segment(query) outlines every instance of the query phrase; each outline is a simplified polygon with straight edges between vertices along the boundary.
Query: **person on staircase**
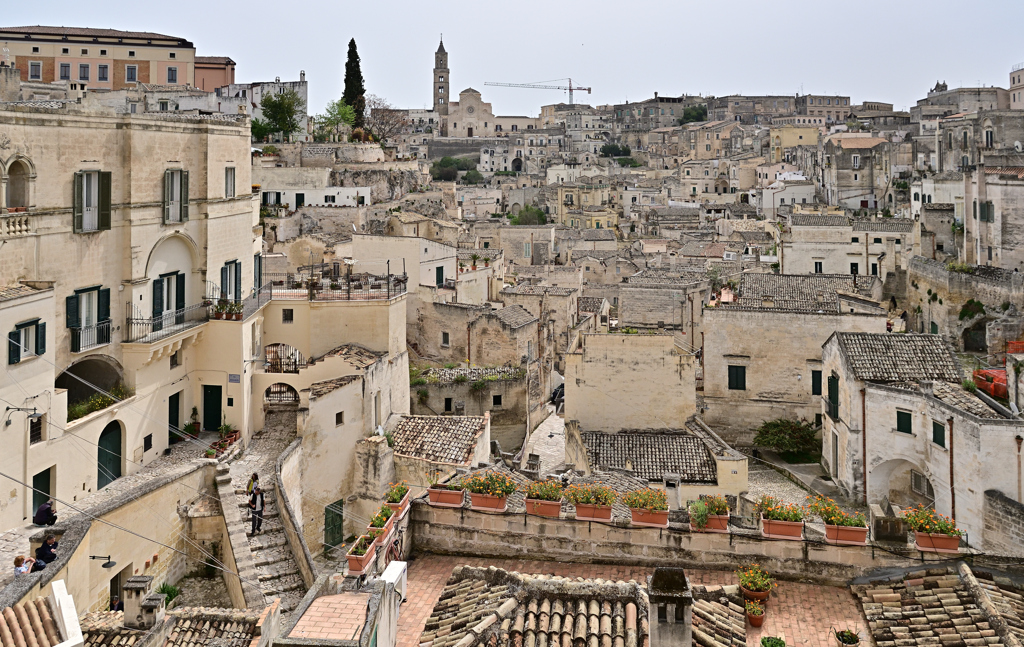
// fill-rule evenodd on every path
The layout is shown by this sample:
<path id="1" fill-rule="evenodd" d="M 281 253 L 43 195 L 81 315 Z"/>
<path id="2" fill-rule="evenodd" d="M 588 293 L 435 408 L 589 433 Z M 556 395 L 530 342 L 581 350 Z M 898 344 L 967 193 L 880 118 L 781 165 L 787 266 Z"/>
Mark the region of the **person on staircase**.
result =
<path id="1" fill-rule="evenodd" d="M 251 498 L 253 491 L 259 484 L 259 478 L 257 473 L 253 473 L 247 483 L 246 487 L 245 492 L 247 499 Z M 251 517 L 251 509 L 247 508 L 247 512 Z"/>
<path id="2" fill-rule="evenodd" d="M 253 489 L 249 502 L 249 507 L 251 514 L 251 536 L 255 536 L 261 530 L 265 505 L 264 495 L 257 484 Z"/>

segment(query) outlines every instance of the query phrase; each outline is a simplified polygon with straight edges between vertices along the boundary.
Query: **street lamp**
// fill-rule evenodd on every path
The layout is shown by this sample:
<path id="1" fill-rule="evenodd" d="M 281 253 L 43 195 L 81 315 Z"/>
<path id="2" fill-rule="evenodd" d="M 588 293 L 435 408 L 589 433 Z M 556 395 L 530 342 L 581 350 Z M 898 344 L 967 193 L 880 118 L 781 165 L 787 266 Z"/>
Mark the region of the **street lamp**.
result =
<path id="1" fill-rule="evenodd" d="M 5 412 L 5 426 L 9 426 L 13 423 L 10 418 L 10 412 L 15 411 L 21 411 L 25 412 L 30 411 L 32 412 L 26 417 L 31 420 L 35 420 L 43 417 L 43 414 L 38 412 L 36 408 L 13 407 L 7 406 Z"/>
<path id="2" fill-rule="evenodd" d="M 117 563 L 111 560 L 111 555 L 105 556 L 94 556 L 90 555 L 89 558 L 91 560 L 106 560 L 101 566 L 102 568 L 107 569 L 113 568 Z"/>

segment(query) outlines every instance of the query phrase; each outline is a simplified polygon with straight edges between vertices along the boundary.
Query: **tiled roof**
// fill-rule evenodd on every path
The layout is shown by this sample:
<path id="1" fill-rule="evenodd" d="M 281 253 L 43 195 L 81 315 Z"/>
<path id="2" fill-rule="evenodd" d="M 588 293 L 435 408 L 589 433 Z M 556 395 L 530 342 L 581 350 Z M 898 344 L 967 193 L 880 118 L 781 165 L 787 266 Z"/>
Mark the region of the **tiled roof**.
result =
<path id="1" fill-rule="evenodd" d="M 940 336 L 924 334 L 903 334 L 836 332 L 835 336 L 855 375 L 858 380 L 889 382 L 936 380 L 959 384 L 963 378 L 963 372 L 955 356 Z"/>
<path id="2" fill-rule="evenodd" d="M 791 225 L 796 226 L 819 227 L 849 227 L 851 223 L 850 219 L 845 216 L 824 215 L 816 214 L 807 215 L 801 214 L 793 214 L 791 217 Z"/>
<path id="3" fill-rule="evenodd" d="M 756 214 L 757 210 L 756 205 L 745 203 L 735 203 L 727 206 L 727 210 L 734 214 Z"/>
<path id="4" fill-rule="evenodd" d="M 615 241 L 616 237 L 614 231 L 607 229 L 584 229 L 582 232 L 582 239 L 589 241 Z"/>
<path id="5" fill-rule="evenodd" d="M 455 568 L 424 627 L 418 643 L 432 647 L 446 647 L 457 644 L 463 647 L 560 646 L 624 646 L 645 647 L 649 642 L 649 604 L 646 593 L 636 582 L 573 579 L 540 575 L 524 575 L 491 567 L 486 569 L 463 566 Z"/>
<path id="6" fill-rule="evenodd" d="M 18 284 L 13 285 L 0 286 L 0 302 L 14 299 L 36 293 L 38 290 L 29 286 Z"/>
<path id="7" fill-rule="evenodd" d="M 934 181 L 963 181 L 964 177 L 963 173 L 959 171 L 942 171 L 931 176 Z"/>
<path id="8" fill-rule="evenodd" d="M 471 460 L 477 443 L 485 428 L 486 418 L 473 416 L 403 416 L 394 430 L 394 450 L 396 454 L 441 463 L 467 465 Z"/>
<path id="9" fill-rule="evenodd" d="M 523 283 L 517 285 L 504 288 L 501 293 L 510 294 L 516 294 L 539 295 L 547 294 L 555 296 L 568 296 L 577 291 L 576 288 L 557 287 L 544 285 L 535 285 Z"/>
<path id="10" fill-rule="evenodd" d="M 229 65 L 236 64 L 230 57 L 224 56 L 195 56 L 195 64 L 206 64 Z"/>
<path id="11" fill-rule="evenodd" d="M 430 219 L 425 216 L 412 212 L 399 212 L 397 213 L 392 213 L 391 216 L 397 219 L 404 224 L 414 224 Z"/>
<path id="12" fill-rule="evenodd" d="M 761 274 L 742 274 L 738 299 L 732 304 L 722 304 L 721 308 L 749 308 L 834 313 L 838 311 L 838 292 L 869 297 L 877 278 L 868 276 L 831 274 L 791 275 Z"/>
<path id="13" fill-rule="evenodd" d="M 581 297 L 578 302 L 580 311 L 588 313 L 599 313 L 601 310 L 605 301 L 604 297 Z"/>
<path id="14" fill-rule="evenodd" d="M 712 647 L 744 647 L 746 643 L 746 617 L 738 585 L 729 585 L 724 587 L 708 586 L 694 587 L 692 613 L 692 628 L 694 636 L 694 644 Z"/>
<path id="15" fill-rule="evenodd" d="M 922 205 L 922 210 L 940 210 L 944 211 L 949 210 L 954 210 L 956 206 L 952 203 L 930 203 Z"/>
<path id="16" fill-rule="evenodd" d="M 1018 645 L 1024 636 L 1024 605 L 1020 591 L 1009 585 L 1009 580 L 995 579 L 980 572 L 975 574 L 966 563 L 961 562 L 959 567 L 949 567 L 946 574 L 937 574 L 932 569 L 909 572 L 903 579 L 851 585 L 851 589 L 861 604 L 876 647 L 940 645 L 944 647 L 960 647 L 978 645 L 1000 647 L 1015 638 Z"/>
<path id="17" fill-rule="evenodd" d="M 474 254 L 478 256 L 478 265 L 483 266 L 485 258 L 490 259 L 490 263 L 494 264 L 500 261 L 503 256 L 502 250 L 498 248 L 491 249 L 461 248 L 457 252 L 457 258 L 461 261 L 471 262 Z"/>
<path id="18" fill-rule="evenodd" d="M 54 622 L 52 612 L 47 598 L 39 598 L 33 601 L 21 602 L 14 606 L 5 608 L 0 615 L 0 646 L 5 647 L 24 647 L 31 644 L 55 646 L 63 641 L 58 625 Z"/>
<path id="19" fill-rule="evenodd" d="M 887 232 L 894 232 L 907 233 L 913 231 L 913 221 L 908 219 L 883 218 L 885 219 L 859 220 L 852 220 L 852 227 L 854 231 Z"/>
<path id="20" fill-rule="evenodd" d="M 975 417 L 990 419 L 1002 419 L 1003 416 L 990 407 L 977 396 L 967 391 L 959 384 L 940 381 L 936 381 L 931 383 L 934 397 Z M 902 383 L 893 383 L 889 385 L 914 391 L 924 391 L 919 382 L 904 382 Z"/>
<path id="21" fill-rule="evenodd" d="M 740 231 L 736 232 L 744 242 L 754 242 L 771 243 L 775 239 L 767 232 L 762 230 L 760 231 Z"/>
<path id="22" fill-rule="evenodd" d="M 517 329 L 530 323 L 537 321 L 537 317 L 534 316 L 520 305 L 514 304 L 498 310 L 492 313 L 499 321 L 513 329 Z"/>
<path id="23" fill-rule="evenodd" d="M 722 258 L 726 250 L 726 245 L 721 243 L 690 242 L 682 246 L 679 251 L 679 256 L 710 258 Z"/>
<path id="24" fill-rule="evenodd" d="M 145 632 L 123 627 L 123 611 L 101 611 L 85 613 L 79 619 L 85 647 L 95 647 L 106 646 L 117 647 L 133 645 L 144 636 Z"/>
<path id="25" fill-rule="evenodd" d="M 337 347 L 327 352 L 320 358 L 315 359 L 310 363 L 315 363 L 331 357 L 341 357 L 357 367 L 364 368 L 373 364 L 386 356 L 386 353 L 374 351 L 354 343 L 348 343 Z"/>
<path id="26" fill-rule="evenodd" d="M 0 34 L 7 33 L 49 35 L 62 36 L 100 37 L 119 38 L 156 39 L 181 41 L 190 45 L 186 40 L 178 37 L 148 32 L 123 31 L 111 29 L 102 29 L 55 26 L 24 26 L 20 27 L 0 27 Z"/>
<path id="27" fill-rule="evenodd" d="M 169 611 L 167 615 L 177 619 L 163 647 L 200 647 L 206 645 L 221 647 L 248 647 L 255 634 L 261 611 L 211 608 L 193 607 L 185 607 Z"/>
<path id="28" fill-rule="evenodd" d="M 591 432 L 581 432 L 592 465 L 633 470 L 637 477 L 650 481 L 661 481 L 665 473 L 679 474 L 683 483 L 717 483 L 717 472 L 715 460 L 702 440 L 692 435 L 687 430 L 626 430 L 615 433 Z"/>
<path id="29" fill-rule="evenodd" d="M 1002 175 L 1013 176 L 1019 179 L 1024 179 L 1024 167 L 1016 166 L 1014 167 L 985 167 L 985 173 L 993 175 Z"/>
<path id="30" fill-rule="evenodd" d="M 833 143 L 837 144 L 845 149 L 869 149 L 889 141 L 879 137 L 840 137 L 833 138 Z"/>
<path id="31" fill-rule="evenodd" d="M 310 397 L 315 399 L 330 393 L 359 379 L 359 375 L 351 375 L 342 377 L 316 382 L 310 386 Z"/>

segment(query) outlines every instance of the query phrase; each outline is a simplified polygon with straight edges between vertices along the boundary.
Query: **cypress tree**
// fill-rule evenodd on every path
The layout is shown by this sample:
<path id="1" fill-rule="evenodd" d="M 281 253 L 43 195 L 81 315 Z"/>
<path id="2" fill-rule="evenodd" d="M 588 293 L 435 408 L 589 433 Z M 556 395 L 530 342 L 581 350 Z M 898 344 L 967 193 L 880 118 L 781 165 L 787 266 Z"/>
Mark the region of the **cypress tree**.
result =
<path id="1" fill-rule="evenodd" d="M 364 117 L 362 108 L 365 104 L 364 96 L 365 92 L 364 83 L 360 65 L 360 59 L 354 38 L 352 38 L 348 46 L 348 54 L 345 69 L 344 91 L 343 99 L 346 104 L 356 109 L 354 127 L 363 127 Z"/>

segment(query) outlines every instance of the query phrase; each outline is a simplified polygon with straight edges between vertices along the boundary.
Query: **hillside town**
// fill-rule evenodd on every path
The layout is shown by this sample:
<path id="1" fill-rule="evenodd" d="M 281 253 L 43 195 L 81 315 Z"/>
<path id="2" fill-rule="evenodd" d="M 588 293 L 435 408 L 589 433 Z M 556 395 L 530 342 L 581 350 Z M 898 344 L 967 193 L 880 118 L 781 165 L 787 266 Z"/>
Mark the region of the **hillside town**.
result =
<path id="1" fill-rule="evenodd" d="M 487 83 L 459 72 L 472 53 L 444 46 L 403 54 L 423 62 L 423 109 L 404 107 L 368 91 L 356 38 L 348 39 L 342 79 L 236 79 L 236 60 L 183 37 L 143 30 L 0 25 L 0 326 L 6 334 L 0 376 L 0 559 L 0 647 L 804 647 L 1019 647 L 1024 641 L 1024 274 L 1024 64 L 979 57 L 973 64 L 1005 73 L 1005 87 L 922 86 L 908 111 L 874 96 L 803 94 L 709 96 L 655 92 L 642 100 L 589 106 L 590 89 L 568 79 L 542 84 Z M 568 98 L 524 116 L 504 115 L 487 87 L 556 89 Z M 338 95 L 319 112 L 309 102 L 314 82 Z"/>

